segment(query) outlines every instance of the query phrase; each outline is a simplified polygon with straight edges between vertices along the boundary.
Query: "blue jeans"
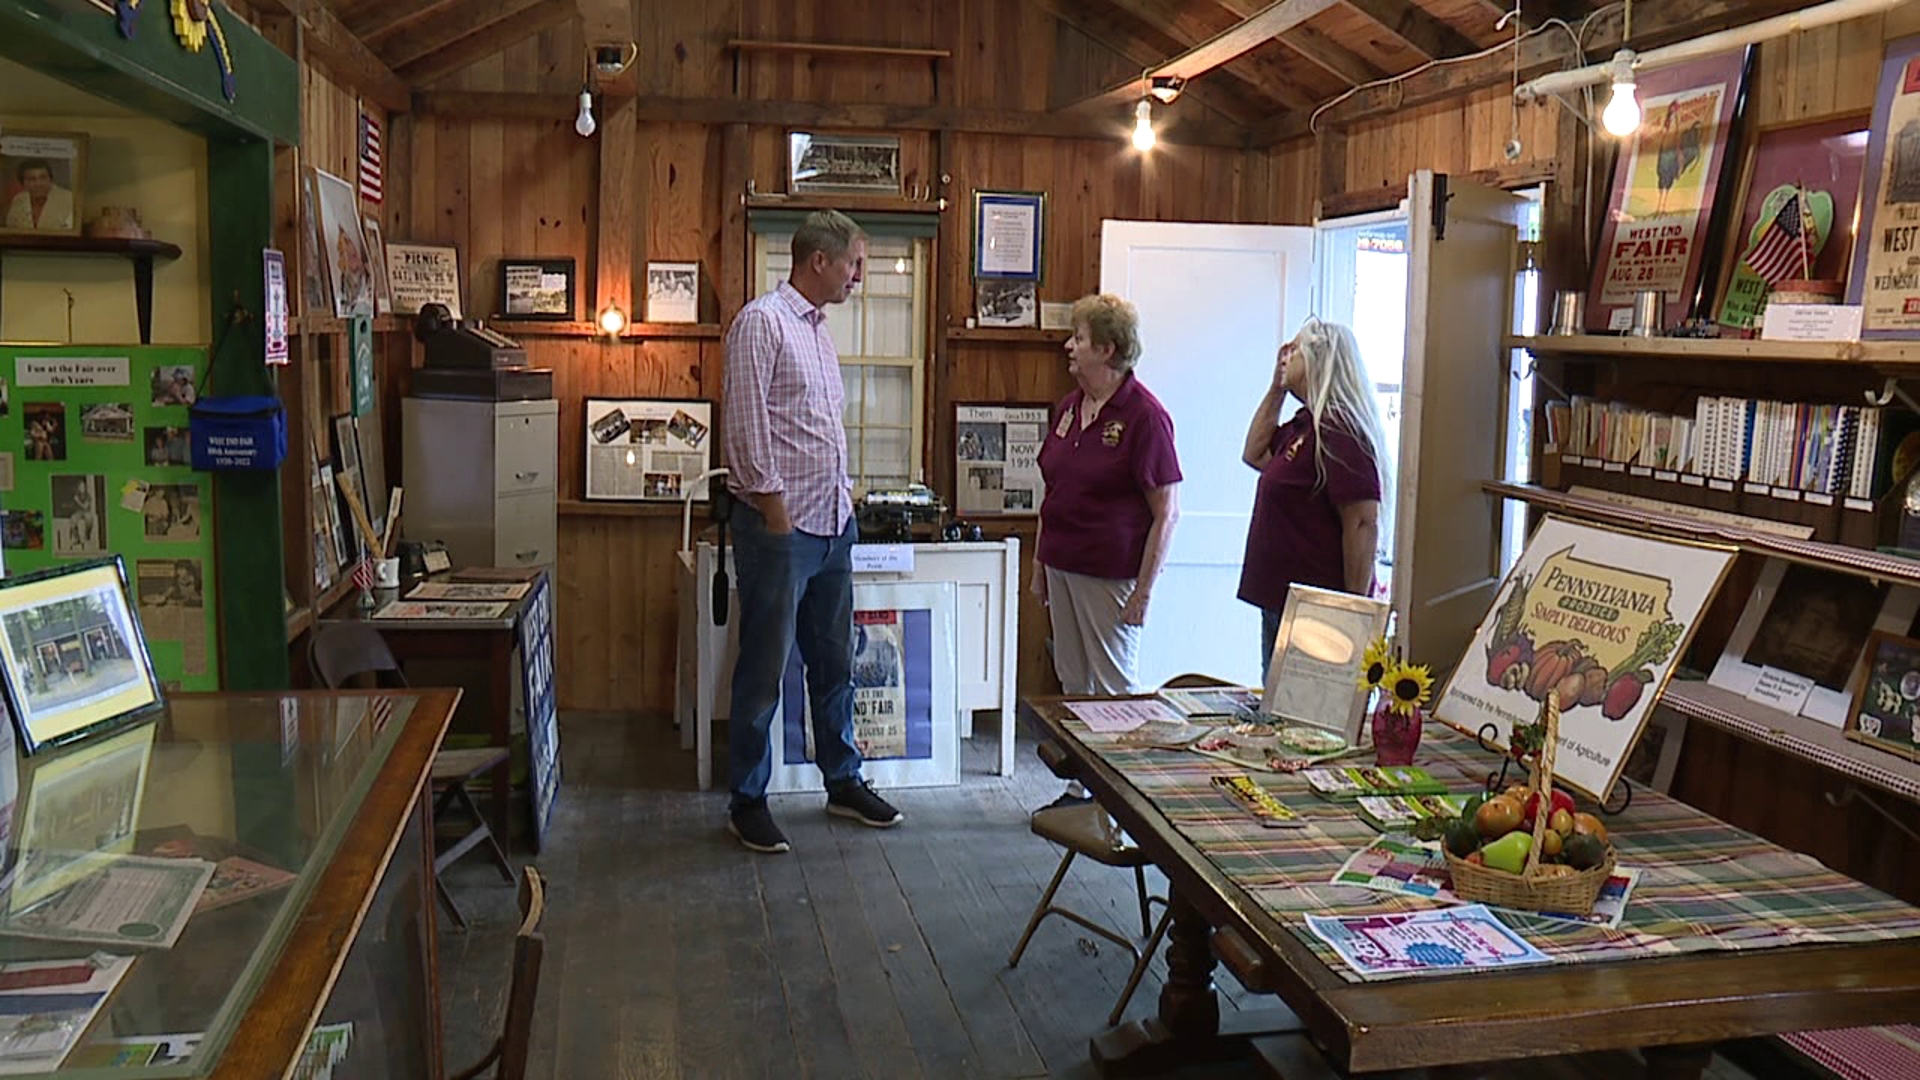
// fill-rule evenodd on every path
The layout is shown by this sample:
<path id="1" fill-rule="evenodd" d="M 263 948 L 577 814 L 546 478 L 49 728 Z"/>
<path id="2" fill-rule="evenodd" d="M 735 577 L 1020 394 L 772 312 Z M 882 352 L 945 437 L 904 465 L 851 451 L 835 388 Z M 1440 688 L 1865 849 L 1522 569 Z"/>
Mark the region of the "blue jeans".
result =
<path id="1" fill-rule="evenodd" d="M 1261 673 L 1263 687 L 1268 679 L 1271 661 L 1283 612 L 1277 609 L 1261 608 Z"/>
<path id="2" fill-rule="evenodd" d="M 828 538 L 797 531 L 784 535 L 768 533 L 763 516 L 743 502 L 736 503 L 732 520 L 739 603 L 739 651 L 732 675 L 729 741 L 731 808 L 764 800 L 771 772 L 770 725 L 781 700 L 782 679 L 797 640 L 812 711 L 815 759 L 829 787 L 860 778 L 861 756 L 853 740 L 851 661 L 853 645 L 851 548 L 858 531 L 852 517 L 839 537 Z M 790 701 L 787 709 L 797 712 L 802 703 Z"/>

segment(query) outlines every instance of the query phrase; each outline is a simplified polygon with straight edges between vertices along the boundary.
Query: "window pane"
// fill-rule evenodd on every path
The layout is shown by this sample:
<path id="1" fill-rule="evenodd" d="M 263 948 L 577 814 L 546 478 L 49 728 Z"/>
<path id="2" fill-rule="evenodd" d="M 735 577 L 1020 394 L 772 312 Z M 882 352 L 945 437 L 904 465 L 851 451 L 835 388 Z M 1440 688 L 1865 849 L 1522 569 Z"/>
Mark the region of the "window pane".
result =
<path id="1" fill-rule="evenodd" d="M 867 329 L 869 336 L 867 350 L 863 355 L 879 357 L 905 357 L 914 355 L 912 301 L 907 298 L 869 298 L 865 305 L 868 315 Z"/>
<path id="2" fill-rule="evenodd" d="M 865 432 L 865 452 L 863 470 L 867 488 L 901 486 L 910 482 L 913 471 L 912 433 L 905 430 L 869 428 Z"/>
<path id="3" fill-rule="evenodd" d="M 864 423 L 876 425 L 912 426 L 913 381 L 911 368 L 887 366 L 867 366 L 866 371 L 867 403 Z"/>
<path id="4" fill-rule="evenodd" d="M 850 429 L 849 444 L 853 441 L 850 430 L 861 422 L 863 365 L 842 365 L 841 371 L 844 391 L 843 425 Z"/>

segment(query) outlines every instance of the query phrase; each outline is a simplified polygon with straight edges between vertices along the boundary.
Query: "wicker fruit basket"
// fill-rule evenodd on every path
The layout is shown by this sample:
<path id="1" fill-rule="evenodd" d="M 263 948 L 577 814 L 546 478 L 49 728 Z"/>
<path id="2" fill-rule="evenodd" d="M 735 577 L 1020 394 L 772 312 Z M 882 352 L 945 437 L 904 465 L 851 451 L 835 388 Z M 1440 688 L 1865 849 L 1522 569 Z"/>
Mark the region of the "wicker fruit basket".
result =
<path id="1" fill-rule="evenodd" d="M 1518 875 L 1471 862 L 1448 851 L 1446 855 L 1455 894 L 1464 900 L 1524 911 L 1542 911 L 1583 915 L 1591 913 L 1601 890 L 1615 868 L 1616 858 L 1612 845 L 1607 843 L 1604 859 L 1597 865 L 1581 871 L 1565 865 L 1540 863 L 1543 837 L 1548 827 L 1551 785 L 1558 738 L 1559 714 L 1558 694 L 1548 691 L 1542 710 L 1545 731 L 1542 749 L 1529 763 L 1528 791 L 1538 795 L 1543 812 L 1536 812 L 1532 832 L 1532 842 L 1522 873 Z"/>

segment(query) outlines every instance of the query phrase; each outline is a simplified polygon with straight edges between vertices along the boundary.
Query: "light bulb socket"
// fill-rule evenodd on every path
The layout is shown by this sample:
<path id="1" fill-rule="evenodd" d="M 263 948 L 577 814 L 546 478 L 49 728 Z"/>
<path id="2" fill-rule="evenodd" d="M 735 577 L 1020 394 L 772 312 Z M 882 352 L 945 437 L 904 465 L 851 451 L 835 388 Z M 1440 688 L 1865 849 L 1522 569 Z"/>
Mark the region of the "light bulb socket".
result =
<path id="1" fill-rule="evenodd" d="M 1164 104 L 1171 104 L 1183 91 L 1187 79 L 1177 75 L 1154 75 L 1149 80 L 1149 94 Z"/>

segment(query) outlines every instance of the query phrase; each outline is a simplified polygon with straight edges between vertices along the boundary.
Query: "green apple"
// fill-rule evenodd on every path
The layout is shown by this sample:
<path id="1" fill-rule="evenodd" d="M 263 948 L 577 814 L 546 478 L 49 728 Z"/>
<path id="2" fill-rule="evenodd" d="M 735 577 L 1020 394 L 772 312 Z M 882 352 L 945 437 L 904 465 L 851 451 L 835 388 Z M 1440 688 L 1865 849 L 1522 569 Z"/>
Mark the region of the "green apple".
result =
<path id="1" fill-rule="evenodd" d="M 1515 831 L 1487 844 L 1481 849 L 1485 863 L 1488 867 L 1515 874 L 1522 873 L 1533 842 L 1529 833 Z"/>

